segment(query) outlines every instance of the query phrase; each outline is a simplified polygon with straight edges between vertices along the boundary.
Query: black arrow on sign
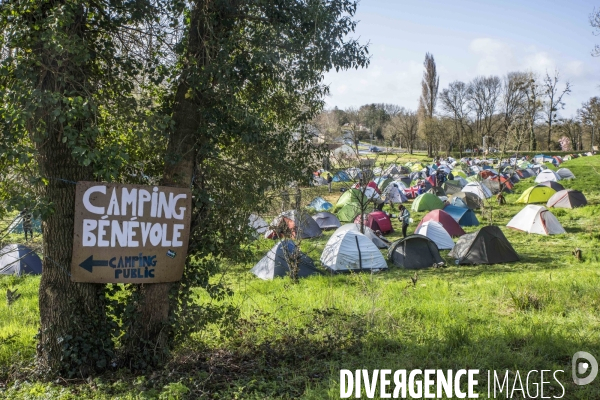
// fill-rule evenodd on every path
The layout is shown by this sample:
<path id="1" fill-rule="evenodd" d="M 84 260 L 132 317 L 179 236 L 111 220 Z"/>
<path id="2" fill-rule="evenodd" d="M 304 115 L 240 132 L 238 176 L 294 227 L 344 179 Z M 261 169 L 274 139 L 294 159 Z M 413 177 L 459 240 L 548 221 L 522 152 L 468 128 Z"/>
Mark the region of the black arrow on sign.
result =
<path id="1" fill-rule="evenodd" d="M 81 267 L 91 273 L 94 266 L 95 267 L 108 266 L 108 260 L 93 260 L 93 255 L 89 257 L 79 265 Z"/>

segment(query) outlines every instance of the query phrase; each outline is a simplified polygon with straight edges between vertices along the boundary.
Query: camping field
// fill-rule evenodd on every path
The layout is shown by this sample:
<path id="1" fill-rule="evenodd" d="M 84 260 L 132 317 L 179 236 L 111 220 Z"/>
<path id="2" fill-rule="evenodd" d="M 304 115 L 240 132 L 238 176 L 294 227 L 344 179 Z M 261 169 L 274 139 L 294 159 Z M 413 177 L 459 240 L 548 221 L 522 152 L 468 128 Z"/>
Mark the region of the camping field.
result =
<path id="1" fill-rule="evenodd" d="M 506 229 L 507 222 L 524 207 L 514 202 L 524 190 L 533 185 L 533 177 L 517 183 L 514 193 L 506 195 L 507 204 L 476 212 L 481 225 L 490 223 L 500 226 L 522 260 L 516 263 L 482 266 L 459 266 L 442 250 L 446 265 L 441 268 L 413 271 L 402 270 L 390 264 L 389 270 L 374 274 L 363 273 L 313 276 L 294 283 L 287 278 L 263 282 L 248 272 L 254 263 L 223 266 L 223 273 L 213 278 L 225 282 L 233 291 L 233 296 L 223 301 L 239 310 L 239 317 L 233 322 L 212 325 L 196 333 L 174 353 L 173 361 L 161 372 L 135 376 L 115 370 L 96 380 L 40 382 L 29 379 L 28 372 L 35 353 L 35 334 L 37 330 L 37 288 L 39 277 L 0 277 L 0 290 L 17 289 L 22 296 L 11 304 L 0 302 L 0 397 L 19 399 L 57 398 L 138 399 L 215 398 L 221 399 L 340 398 L 340 369 L 479 369 L 479 398 L 487 398 L 487 370 L 509 371 L 511 386 L 517 372 L 523 377 L 531 370 L 564 370 L 557 375 L 564 388 L 564 399 L 600 399 L 600 378 L 586 386 L 576 386 L 571 379 L 571 356 L 578 351 L 586 351 L 600 358 L 600 156 L 576 158 L 561 164 L 575 173 L 576 179 L 559 183 L 584 192 L 589 205 L 576 209 L 550 209 L 568 233 L 548 237 Z M 327 231 L 322 237 L 303 241 L 300 246 L 316 263 L 332 231 Z M 335 204 L 341 184 L 336 184 L 330 196 L 325 186 L 304 190 L 302 197 L 306 203 L 318 194 Z M 273 240 L 261 239 L 250 244 L 256 262 L 274 245 Z M 543 395 L 561 397 L 562 387 L 550 378 Z M 424 214 L 411 212 L 410 235 Z M 395 232 L 387 236 L 391 241 L 401 237 L 399 221 L 394 219 Z M 209 302 L 208 296 L 198 289 L 198 303 Z M 579 261 L 572 253 L 578 247 L 583 257 Z M 3 241 L 22 239 L 13 235 Z M 524 398 L 519 391 L 511 398 Z M 466 232 L 476 231 L 476 227 L 467 227 Z"/>

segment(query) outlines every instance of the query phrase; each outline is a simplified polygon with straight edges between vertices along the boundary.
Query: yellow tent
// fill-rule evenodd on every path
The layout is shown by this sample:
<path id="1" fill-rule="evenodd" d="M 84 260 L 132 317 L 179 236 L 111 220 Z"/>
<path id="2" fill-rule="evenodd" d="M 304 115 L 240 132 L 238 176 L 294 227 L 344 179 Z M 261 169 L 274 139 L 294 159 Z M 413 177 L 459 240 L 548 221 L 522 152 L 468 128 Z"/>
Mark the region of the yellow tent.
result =
<path id="1" fill-rule="evenodd" d="M 555 190 L 549 187 L 541 185 L 537 185 L 529 188 L 523 192 L 523 193 L 515 203 L 527 203 L 525 204 L 534 203 L 546 203 L 556 192 Z"/>

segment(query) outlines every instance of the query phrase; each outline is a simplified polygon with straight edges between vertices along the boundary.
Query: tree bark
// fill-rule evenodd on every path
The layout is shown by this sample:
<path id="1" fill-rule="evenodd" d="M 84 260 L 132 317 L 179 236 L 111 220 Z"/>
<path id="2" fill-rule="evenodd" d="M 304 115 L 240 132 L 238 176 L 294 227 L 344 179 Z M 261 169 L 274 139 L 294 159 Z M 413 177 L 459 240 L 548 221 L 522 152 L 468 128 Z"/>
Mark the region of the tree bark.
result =
<path id="1" fill-rule="evenodd" d="M 78 375 L 85 378 L 99 366 L 107 366 L 113 355 L 112 337 L 107 328 L 103 291 L 103 285 L 71 282 L 70 277 L 73 237 L 74 219 L 75 185 L 55 178 L 73 181 L 89 180 L 91 176 L 90 169 L 79 165 L 71 155 L 71 150 L 53 134 L 39 146 L 38 162 L 42 175 L 48 178 L 49 182 L 44 191 L 45 199 L 54 205 L 53 213 L 43 219 L 43 272 L 39 288 L 40 329 L 37 350 L 38 366 L 41 370 L 53 375 L 57 374 Z M 93 350 L 86 354 L 83 347 L 90 344 Z M 64 357 L 67 351 L 75 358 Z"/>
<path id="2" fill-rule="evenodd" d="M 107 367 L 113 358 L 112 325 L 106 318 L 104 294 L 104 285 L 87 283 L 75 283 L 70 280 L 74 224 L 75 182 L 83 180 L 91 180 L 93 176 L 91 167 L 83 167 L 72 155 L 72 151 L 68 144 L 62 142 L 63 126 L 50 115 L 57 107 L 52 102 L 43 104 L 37 109 L 29 129 L 31 137 L 36 143 L 37 153 L 36 157 L 41 176 L 49 181 L 43 189 L 43 198 L 51 207 L 43 213 L 43 271 L 39 288 L 39 300 L 40 324 L 37 348 L 37 361 L 40 372 L 50 375 L 62 375 L 86 377 L 95 371 Z M 79 93 L 85 97 L 93 90 L 86 80 L 86 65 L 73 65 L 66 55 L 61 60 L 44 48 L 44 44 L 39 42 L 36 50 L 43 60 L 38 71 L 39 79 L 38 87 L 43 95 L 61 95 Z M 85 40 L 84 8 L 80 7 L 73 21 L 65 28 L 71 36 L 80 36 L 81 41 Z M 76 122 L 70 121 L 70 127 L 81 131 L 91 123 L 83 119 Z M 44 131 L 39 131 L 40 122 L 44 122 Z"/>
<path id="3" fill-rule="evenodd" d="M 172 331 L 169 320 L 172 310 L 170 293 L 177 283 L 140 284 L 137 291 L 136 312 L 130 325 L 124 348 L 125 360 L 134 369 L 143 368 L 149 363 L 154 366 L 163 364 L 168 358 L 171 346 Z M 172 116 L 174 123 L 174 129 L 170 134 L 163 176 L 161 184 L 167 186 L 189 188 L 192 183 L 200 127 L 199 110 L 201 103 L 196 93 L 190 97 L 191 88 L 188 82 L 190 71 L 186 70 L 181 76 L 176 93 Z M 197 5 L 192 14 L 190 25 L 187 58 L 188 68 L 199 68 L 207 62 L 205 43 L 202 39 L 204 25 L 201 22 L 202 7 Z M 141 359 L 139 354 L 151 354 L 149 358 Z"/>

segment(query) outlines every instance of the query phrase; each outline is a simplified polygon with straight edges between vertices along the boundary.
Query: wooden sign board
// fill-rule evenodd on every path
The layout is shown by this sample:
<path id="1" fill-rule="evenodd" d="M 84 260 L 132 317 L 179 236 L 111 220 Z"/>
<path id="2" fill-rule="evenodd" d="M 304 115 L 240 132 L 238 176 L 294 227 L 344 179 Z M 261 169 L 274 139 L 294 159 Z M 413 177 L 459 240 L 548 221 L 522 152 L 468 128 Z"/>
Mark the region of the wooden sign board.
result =
<path id="1" fill-rule="evenodd" d="M 152 283 L 177 281 L 181 279 L 187 253 L 191 216 L 192 190 L 169 187 L 116 184 L 112 183 L 78 182 L 76 192 L 73 250 L 71 269 L 71 280 L 77 282 L 114 283 Z"/>

